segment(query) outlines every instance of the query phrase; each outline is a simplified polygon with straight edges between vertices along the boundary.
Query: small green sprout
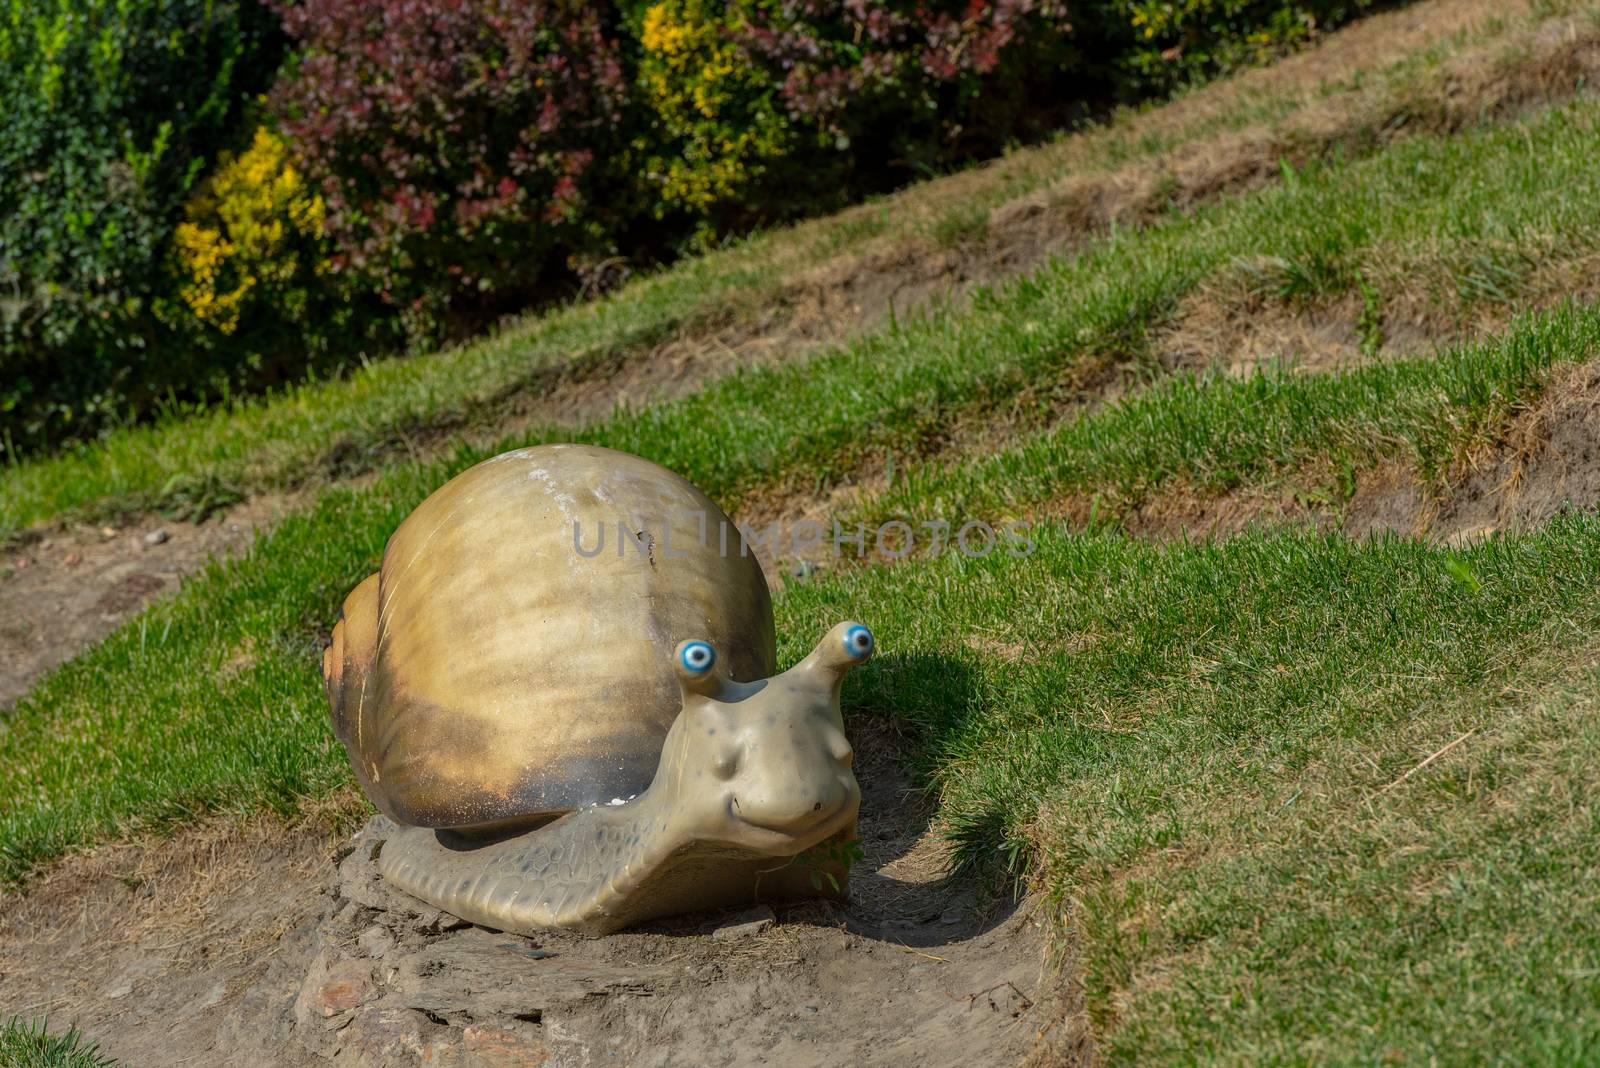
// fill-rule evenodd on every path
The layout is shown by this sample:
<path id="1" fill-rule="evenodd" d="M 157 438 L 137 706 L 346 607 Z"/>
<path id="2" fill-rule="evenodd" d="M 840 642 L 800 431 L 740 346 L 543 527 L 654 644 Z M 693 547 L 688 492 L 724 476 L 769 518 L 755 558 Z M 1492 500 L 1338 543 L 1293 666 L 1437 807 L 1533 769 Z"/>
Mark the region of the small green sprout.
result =
<path id="1" fill-rule="evenodd" d="M 792 858 L 791 864 L 809 868 L 810 882 L 814 890 L 821 892 L 825 879 L 836 893 L 842 890 L 841 882 L 827 866 L 836 865 L 847 875 L 854 864 L 865 856 L 861 838 L 852 838 L 844 840 L 830 839 L 799 854 Z"/>

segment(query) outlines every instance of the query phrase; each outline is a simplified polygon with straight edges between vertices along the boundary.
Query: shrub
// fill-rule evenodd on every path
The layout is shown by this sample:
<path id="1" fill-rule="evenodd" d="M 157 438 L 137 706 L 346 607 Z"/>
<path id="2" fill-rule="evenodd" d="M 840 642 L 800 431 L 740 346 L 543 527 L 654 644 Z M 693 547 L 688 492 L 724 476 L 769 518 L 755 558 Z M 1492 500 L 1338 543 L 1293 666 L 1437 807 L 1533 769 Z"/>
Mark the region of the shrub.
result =
<path id="1" fill-rule="evenodd" d="M 618 158 L 626 83 L 617 49 L 592 7 L 567 0 L 308 0 L 280 7 L 284 26 L 303 48 L 297 63 L 275 87 L 271 103 L 306 172 L 319 176 L 336 271 L 376 291 L 403 315 L 414 340 L 420 343 L 457 319 L 467 325 L 535 296 L 551 261 L 606 242 L 622 204 L 596 194 L 597 160 Z"/>
<path id="2" fill-rule="evenodd" d="M 1371 6 L 1372 0 L 1115 0 L 1085 10 L 1088 17 L 1084 30 L 1104 42 L 1104 54 L 1113 58 L 1113 82 L 1119 95 L 1130 99 L 1173 90 L 1177 86 L 1247 64 L 1264 62 L 1309 39 L 1315 32 L 1341 24 Z"/>
<path id="3" fill-rule="evenodd" d="M 639 81 L 642 101 L 653 111 L 657 144 L 650 171 L 664 210 L 689 210 L 703 231 L 723 231 L 809 212 L 940 169 L 961 158 L 995 153 L 1010 139 L 1029 136 L 1059 120 L 1060 111 L 1039 102 L 1058 98 L 1041 87 L 1058 87 L 1073 69 L 1062 7 L 1056 0 L 948 0 L 823 3 L 813 0 L 662 0 L 632 15 L 640 43 Z"/>
<path id="4" fill-rule="evenodd" d="M 661 0 L 630 7 L 627 22 L 639 40 L 639 97 L 655 122 L 648 175 L 656 190 L 658 217 L 674 210 L 689 213 L 704 237 L 815 211 L 1003 150 L 1010 142 L 1032 140 L 1086 113 L 1094 103 L 1146 96 L 1248 62 L 1259 62 L 1364 9 L 1370 0 L 1107 0 L 1068 11 L 1058 0 Z"/>
<path id="5" fill-rule="evenodd" d="M 191 349 L 210 354 L 202 358 L 212 377 L 196 391 L 206 395 L 270 386 L 310 370 L 325 369 L 349 358 L 365 342 L 394 344 L 398 337 L 383 337 L 381 319 L 363 294 L 350 292 L 330 276 L 329 249 L 323 234 L 325 204 L 290 160 L 282 137 L 259 126 L 248 149 L 236 157 L 222 152 L 212 176 L 196 189 L 175 232 L 176 301 L 167 304 L 165 315 Z"/>
<path id="6" fill-rule="evenodd" d="M 741 198 L 766 172 L 768 165 L 791 152 L 795 137 L 766 72 L 756 66 L 737 38 L 747 28 L 746 13 L 736 6 L 698 0 L 664 0 L 645 9 L 637 27 L 640 50 L 638 82 L 643 103 L 652 111 L 657 127 L 645 173 L 656 189 L 655 215 L 662 217 L 673 211 L 684 211 L 697 221 L 704 237 L 715 236 L 710 220 L 719 204 Z"/>
<path id="7" fill-rule="evenodd" d="M 242 313 L 262 299 L 292 309 L 305 303 L 305 287 L 326 271 L 319 247 L 325 208 L 321 197 L 308 190 L 298 171 L 287 161 L 282 140 L 266 129 L 258 127 L 251 147 L 236 160 L 224 154 L 203 195 L 192 200 L 176 233 L 177 254 L 185 273 L 179 296 L 195 318 L 229 336 L 237 332 Z"/>
<path id="8" fill-rule="evenodd" d="M 918 131 L 937 125 L 959 127 L 966 108 L 994 86 L 991 81 L 1025 59 L 1044 59 L 1049 69 L 1031 72 L 1046 79 L 1064 67 L 1072 56 L 1063 46 L 1070 27 L 1064 22 L 1065 6 L 1055 0 L 955 0 L 821 3 L 816 0 L 779 0 L 757 5 L 749 20 L 731 27 L 747 50 L 764 62 L 790 113 L 841 135 L 860 122 L 859 113 L 865 109 L 890 107 L 911 120 Z"/>
<path id="9" fill-rule="evenodd" d="M 0 115 L 0 362 L 0 443 L 19 449 L 93 431 L 109 421 L 144 412 L 170 391 L 182 391 L 196 373 L 188 350 L 163 343 L 162 303 L 171 290 L 169 267 L 173 229 L 204 162 L 226 143 L 251 95 L 264 89 L 279 61 L 281 36 L 270 13 L 251 0 L 0 0 Z"/>

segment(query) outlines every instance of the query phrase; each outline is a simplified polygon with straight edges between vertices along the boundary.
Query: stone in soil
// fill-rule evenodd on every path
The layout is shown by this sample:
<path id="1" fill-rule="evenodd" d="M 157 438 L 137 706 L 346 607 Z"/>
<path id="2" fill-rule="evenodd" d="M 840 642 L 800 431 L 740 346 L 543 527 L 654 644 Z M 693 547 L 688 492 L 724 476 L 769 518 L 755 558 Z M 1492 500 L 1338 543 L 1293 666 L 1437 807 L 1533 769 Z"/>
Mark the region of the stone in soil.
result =
<path id="1" fill-rule="evenodd" d="M 751 938 L 762 934 L 777 921 L 772 909 L 767 906 L 758 906 L 733 918 L 715 929 L 711 937 L 714 942 L 731 942 Z"/>

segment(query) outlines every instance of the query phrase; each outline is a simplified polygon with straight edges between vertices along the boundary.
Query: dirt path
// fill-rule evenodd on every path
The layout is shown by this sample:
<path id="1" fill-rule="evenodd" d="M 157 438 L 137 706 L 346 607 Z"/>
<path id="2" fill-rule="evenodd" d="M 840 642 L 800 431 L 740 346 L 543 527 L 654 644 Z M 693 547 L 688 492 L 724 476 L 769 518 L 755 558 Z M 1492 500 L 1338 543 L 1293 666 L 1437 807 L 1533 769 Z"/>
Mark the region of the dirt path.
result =
<path id="1" fill-rule="evenodd" d="M 271 820 L 192 831 L 164 844 L 111 846 L 68 861 L 0 912 L 0 1004 L 12 1011 L 49 1014 L 53 1030 L 76 1024 L 128 1065 L 374 1065 L 439 1064 L 662 1065 L 916 1065 L 934 1068 L 1019 1064 L 1027 1057 L 1053 1058 L 1068 1008 L 1060 982 L 1043 969 L 1046 913 L 1038 901 L 991 900 L 946 876 L 947 851 L 929 822 L 932 807 L 901 777 L 897 738 L 880 728 L 856 727 L 866 859 L 855 868 L 850 906 L 812 903 L 779 908 L 772 927 L 729 942 L 713 936 L 730 914 L 691 917 L 603 938 L 510 936 L 462 924 L 388 888 L 375 877 L 367 839 L 343 840 L 308 824 L 290 832 Z"/>
<path id="2" fill-rule="evenodd" d="M 36 537 L 0 554 L 0 709 L 20 697 L 40 675 L 98 641 L 155 598 L 176 589 L 183 576 L 199 570 L 211 557 L 226 555 L 248 545 L 256 530 L 275 521 L 294 506 L 294 498 L 261 495 L 201 524 L 146 516 L 114 526 L 77 526 Z"/>

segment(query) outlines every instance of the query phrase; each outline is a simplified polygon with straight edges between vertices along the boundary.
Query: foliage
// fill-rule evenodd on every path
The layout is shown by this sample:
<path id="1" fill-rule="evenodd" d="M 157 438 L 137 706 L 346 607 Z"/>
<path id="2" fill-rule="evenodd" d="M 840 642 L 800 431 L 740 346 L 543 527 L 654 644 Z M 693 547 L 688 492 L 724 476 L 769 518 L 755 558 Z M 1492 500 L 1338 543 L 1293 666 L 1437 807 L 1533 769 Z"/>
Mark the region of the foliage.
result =
<path id="1" fill-rule="evenodd" d="M 1106 43 L 1105 55 L 1114 56 L 1121 91 L 1127 95 L 1165 91 L 1195 79 L 1252 63 L 1265 62 L 1310 38 L 1314 33 L 1338 25 L 1371 6 L 1373 0 L 1112 0 L 1087 9 L 1094 19 L 1093 32 Z"/>
<path id="2" fill-rule="evenodd" d="M 30 1020 L 14 1016 L 0 1022 L 0 1064 L 8 1068 L 114 1068 L 115 1062 L 101 1053 L 96 1043 L 86 1039 L 75 1027 L 58 1036 L 49 1034 L 44 1020 Z"/>
<path id="3" fill-rule="evenodd" d="M 0 115 L 0 336 L 0 427 L 18 448 L 91 432 L 128 412 L 148 411 L 168 390 L 182 389 L 196 371 L 189 354 L 173 344 L 160 316 L 171 287 L 168 265 L 174 227 L 201 168 L 234 135 L 250 95 L 264 88 L 278 64 L 281 38 L 270 14 L 251 0 L 0 0 Z"/>
<path id="4" fill-rule="evenodd" d="M 279 6 L 285 28 L 302 48 L 298 60 L 274 88 L 271 104 L 307 173 L 319 176 L 335 270 L 376 291 L 403 315 L 414 339 L 427 338 L 450 314 L 474 321 L 525 302 L 549 274 L 550 261 L 603 241 L 618 205 L 597 194 L 599 160 L 612 159 L 625 82 L 617 48 L 592 6 L 562 0 L 307 0 Z"/>
<path id="5" fill-rule="evenodd" d="M 692 215 L 704 236 L 830 206 L 1039 137 L 1107 99 L 1133 99 L 1250 62 L 1261 62 L 1368 7 L 1371 0 L 1113 0 L 1070 11 L 1060 0 L 841 0 L 661 0 L 636 13 L 640 95 L 655 122 L 651 177 L 658 190 L 657 214 L 680 209 Z"/>
<path id="6" fill-rule="evenodd" d="M 832 5 L 811 0 L 778 0 L 759 4 L 746 25 L 734 24 L 730 30 L 750 53 L 765 61 L 789 113 L 815 122 L 830 133 L 844 135 L 859 121 L 853 113 L 893 98 L 903 117 L 924 125 L 915 112 L 936 112 L 935 120 L 955 131 L 965 117 L 958 107 L 985 93 L 984 80 L 1023 60 L 1042 58 L 1035 42 L 1045 41 L 1057 67 L 1069 56 L 1058 48 L 1070 28 L 1065 22 L 1065 5 L 1055 0 L 951 0 L 873 4 L 858 0 Z M 1034 44 L 1031 54 L 1021 49 Z"/>
<path id="7" fill-rule="evenodd" d="M 1059 111 L 1039 103 L 1056 97 L 1040 92 L 1023 108 L 1029 90 L 1060 89 L 1072 61 L 1063 6 L 1055 0 L 906 2 L 828 4 L 804 0 L 662 0 L 645 9 L 639 23 L 641 97 L 653 113 L 658 149 L 651 176 L 660 188 L 658 210 L 687 209 L 704 232 L 716 233 L 811 210 L 888 187 L 962 158 L 994 154 L 1010 140 L 1036 134 L 1060 118 Z"/>
<path id="8" fill-rule="evenodd" d="M 323 234 L 325 204 L 290 160 L 282 137 L 266 127 L 258 127 L 248 148 L 240 154 L 220 153 L 213 175 L 197 187 L 174 234 L 174 297 L 165 304 L 164 319 L 195 359 L 204 377 L 191 388 L 202 396 L 226 395 L 235 388 L 255 389 L 278 384 L 306 371 L 336 366 L 362 343 L 393 344 L 373 301 L 330 275 L 328 243 Z"/>
<path id="9" fill-rule="evenodd" d="M 258 128 L 250 148 L 235 160 L 224 155 L 204 197 L 193 200 L 186 209 L 187 220 L 176 231 L 177 254 L 185 275 L 179 295 L 195 318 L 227 335 L 235 334 L 246 307 L 264 299 L 280 304 L 304 304 L 304 287 L 326 271 L 319 247 L 325 210 L 321 197 L 308 190 L 299 172 L 287 160 L 282 140 L 266 129 Z"/>
<path id="10" fill-rule="evenodd" d="M 646 173 L 657 186 L 657 217 L 676 209 L 689 212 L 705 227 L 715 205 L 741 197 L 766 171 L 768 165 L 793 151 L 794 137 L 765 73 L 756 67 L 728 31 L 739 29 L 746 14 L 735 6 L 700 0 L 664 0 L 645 9 L 639 33 L 641 54 L 637 78 L 643 103 L 652 110 L 657 126 Z"/>

